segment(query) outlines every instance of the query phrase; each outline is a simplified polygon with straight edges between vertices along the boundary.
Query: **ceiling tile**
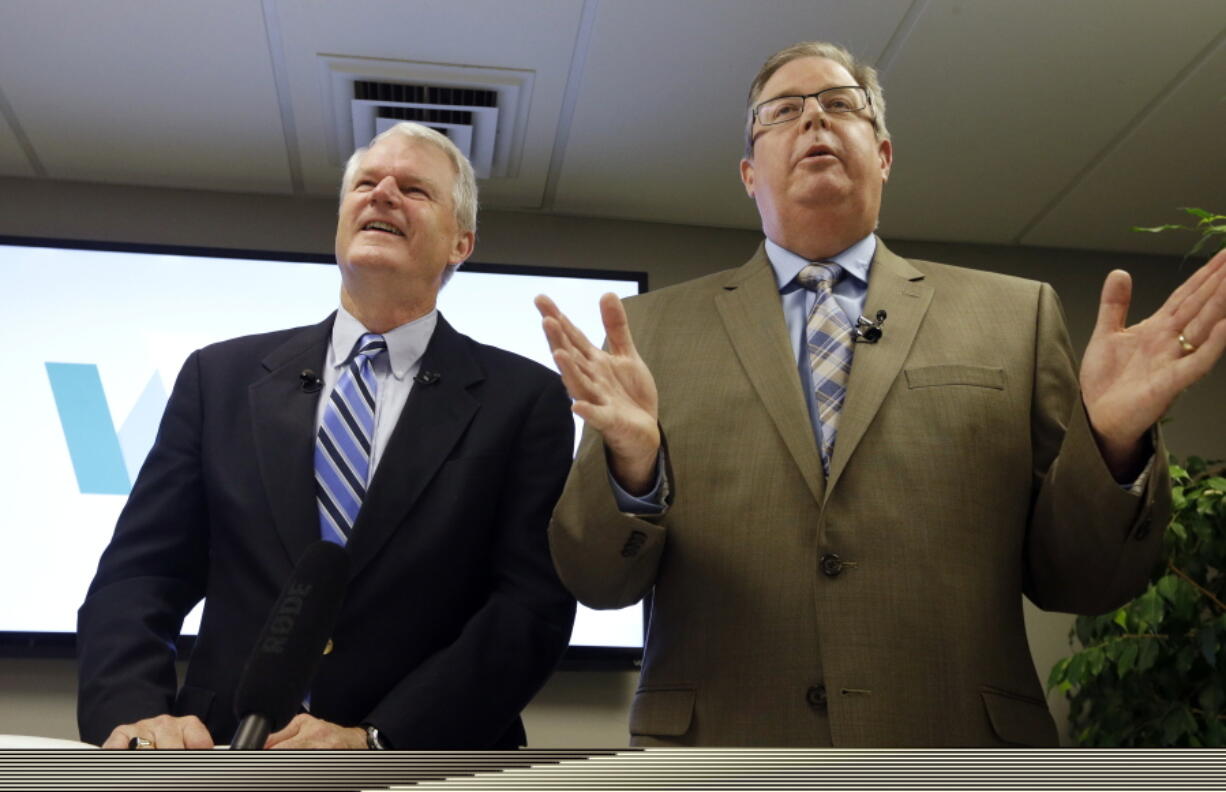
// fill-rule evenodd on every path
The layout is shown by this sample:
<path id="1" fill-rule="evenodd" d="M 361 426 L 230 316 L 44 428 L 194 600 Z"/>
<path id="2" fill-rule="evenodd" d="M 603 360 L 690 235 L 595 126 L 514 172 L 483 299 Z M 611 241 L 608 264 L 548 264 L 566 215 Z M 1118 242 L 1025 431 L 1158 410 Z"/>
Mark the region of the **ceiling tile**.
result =
<path id="1" fill-rule="evenodd" d="M 103 2 L 43 0 L 20 13 L 6 7 L 0 27 L 0 67 L 7 99 L 51 178 L 253 192 L 283 192 L 289 189 L 284 143 L 260 6 L 249 0 L 212 0 L 206 3 L 169 3 L 158 0 L 110 0 Z"/>
<path id="2" fill-rule="evenodd" d="M 820 38 L 840 42 L 870 60 L 879 57 L 909 5 L 909 0 L 863 3 L 763 0 L 751 4 L 737 0 L 622 0 L 601 3 L 553 208 L 559 212 L 691 224 L 757 228 L 757 212 L 741 186 L 737 167 L 742 154 L 745 97 L 749 83 L 764 59 L 773 52 L 800 40 Z"/>
<path id="3" fill-rule="evenodd" d="M 535 71 L 524 146 L 517 175 L 481 181 L 481 205 L 505 208 L 540 206 L 582 10 L 582 0 L 518 0 L 512 3 L 495 0 L 414 0 L 360 0 L 341 4 L 307 3 L 282 0 L 277 6 L 286 55 L 286 63 L 307 191 L 317 194 L 334 194 L 342 171 L 329 155 L 329 135 L 333 135 L 327 73 L 321 54 Z"/>
<path id="4" fill-rule="evenodd" d="M 1019 3 L 1013 0 L 932 0 L 885 79 L 896 156 L 883 212 L 882 231 L 897 237 L 1011 243 L 1027 226 L 1182 68 L 1223 29 L 1226 7 L 1220 0 L 1174 0 L 1160 4 L 1145 0 L 1080 0 L 1076 2 Z M 1047 237 L 1051 244 L 1070 245 L 1077 237 Z"/>
<path id="5" fill-rule="evenodd" d="M 1226 214 L 1226 77 L 1226 44 L 1225 40 L 1140 123 L 1023 238 L 1024 244 L 1180 254 L 1188 250 L 1198 236 L 1184 233 L 1149 235 L 1129 231 L 1130 227 L 1195 222 L 1175 207 L 1192 206 Z"/>

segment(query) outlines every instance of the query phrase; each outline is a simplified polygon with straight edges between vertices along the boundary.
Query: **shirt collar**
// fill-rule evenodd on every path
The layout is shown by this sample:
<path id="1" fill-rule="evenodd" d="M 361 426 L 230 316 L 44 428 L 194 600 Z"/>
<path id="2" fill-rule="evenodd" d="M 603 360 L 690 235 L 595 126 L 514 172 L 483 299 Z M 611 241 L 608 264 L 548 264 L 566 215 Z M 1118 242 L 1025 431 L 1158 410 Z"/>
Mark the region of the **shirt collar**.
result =
<path id="1" fill-rule="evenodd" d="M 401 381 L 415 364 L 419 362 L 437 325 L 439 312 L 435 309 L 425 315 L 382 334 L 388 348 L 387 354 L 393 376 Z M 348 356 L 360 337 L 370 331 L 341 305 L 334 321 L 331 340 L 333 365 L 338 368 L 347 362 Z"/>
<path id="2" fill-rule="evenodd" d="M 847 274 L 858 279 L 862 284 L 867 284 L 869 270 L 877 244 L 877 238 L 871 233 L 841 252 L 824 260 L 839 264 Z M 795 278 L 802 268 L 811 262 L 776 244 L 768 238 L 765 243 L 766 252 L 774 273 L 778 288 L 782 291 L 795 283 Z"/>

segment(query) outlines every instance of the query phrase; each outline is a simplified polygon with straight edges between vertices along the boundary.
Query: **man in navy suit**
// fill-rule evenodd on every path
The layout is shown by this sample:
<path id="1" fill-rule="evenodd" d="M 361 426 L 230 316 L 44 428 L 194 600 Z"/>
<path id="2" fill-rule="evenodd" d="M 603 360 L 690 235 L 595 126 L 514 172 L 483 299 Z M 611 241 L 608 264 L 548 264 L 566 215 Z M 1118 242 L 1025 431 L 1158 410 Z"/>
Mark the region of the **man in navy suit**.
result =
<path id="1" fill-rule="evenodd" d="M 82 738 L 108 747 L 206 748 L 230 738 L 237 723 L 232 706 L 241 671 L 276 597 L 304 549 L 322 537 L 347 544 L 352 571 L 340 616 L 310 692 L 309 709 L 267 740 L 274 748 L 507 748 L 526 744 L 520 712 L 554 669 L 568 641 L 576 606 L 552 568 L 544 530 L 571 463 L 573 427 L 567 394 L 556 375 L 535 363 L 460 335 L 435 309 L 438 290 L 473 250 L 477 189 L 470 163 L 444 136 L 419 125 L 402 123 L 378 136 L 349 160 L 342 185 L 335 249 L 342 282 L 339 310 L 318 325 L 231 340 L 193 352 L 178 378 L 155 443 L 102 558 L 78 618 L 79 722 Z M 325 507 L 316 458 L 317 438 L 333 391 L 371 333 L 387 346 L 370 362 L 377 385 L 365 496 L 349 531 L 338 532 Z M 203 596 L 205 604 L 200 632 L 181 688 L 176 683 L 174 642 L 184 617 Z"/>

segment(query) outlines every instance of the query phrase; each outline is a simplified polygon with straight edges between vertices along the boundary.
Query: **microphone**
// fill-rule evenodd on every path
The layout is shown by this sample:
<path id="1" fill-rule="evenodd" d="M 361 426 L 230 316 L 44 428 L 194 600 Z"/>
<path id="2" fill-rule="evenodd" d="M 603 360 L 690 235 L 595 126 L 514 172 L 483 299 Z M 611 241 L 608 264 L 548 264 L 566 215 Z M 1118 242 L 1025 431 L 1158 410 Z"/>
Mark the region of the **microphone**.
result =
<path id="1" fill-rule="evenodd" d="M 323 382 L 322 378 L 312 369 L 304 369 L 299 376 L 301 390 L 306 393 L 313 393 L 317 392 L 322 388 Z"/>
<path id="2" fill-rule="evenodd" d="M 431 385 L 435 384 L 441 380 L 441 374 L 433 371 L 422 371 L 413 378 L 415 382 L 424 385 Z"/>
<path id="3" fill-rule="evenodd" d="M 852 331 L 853 341 L 857 343 L 864 343 L 875 344 L 882 338 L 883 334 L 882 326 L 887 317 L 887 312 L 883 309 L 877 311 L 874 321 L 863 315 L 859 316 Z"/>
<path id="4" fill-rule="evenodd" d="M 272 609 L 245 666 L 235 697 L 234 710 L 240 722 L 229 747 L 235 750 L 261 750 L 269 734 L 284 727 L 299 709 L 317 669 L 324 648 L 338 617 L 349 574 L 349 556 L 345 549 L 333 542 L 319 541 L 308 547 L 299 560 Z"/>

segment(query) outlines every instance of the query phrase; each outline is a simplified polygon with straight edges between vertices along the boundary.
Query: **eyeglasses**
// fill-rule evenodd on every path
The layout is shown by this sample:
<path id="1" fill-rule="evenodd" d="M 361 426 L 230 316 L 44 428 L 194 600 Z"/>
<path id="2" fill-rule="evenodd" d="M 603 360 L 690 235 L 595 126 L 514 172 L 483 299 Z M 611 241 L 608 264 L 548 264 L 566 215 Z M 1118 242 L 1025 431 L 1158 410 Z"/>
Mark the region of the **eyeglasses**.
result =
<path id="1" fill-rule="evenodd" d="M 753 108 L 753 117 L 763 126 L 783 124 L 793 121 L 803 115 L 805 100 L 811 97 L 815 99 L 822 110 L 828 113 L 850 113 L 864 109 L 870 102 L 867 92 L 862 86 L 844 86 L 829 88 L 813 94 L 785 96 L 777 97 L 760 103 Z"/>

